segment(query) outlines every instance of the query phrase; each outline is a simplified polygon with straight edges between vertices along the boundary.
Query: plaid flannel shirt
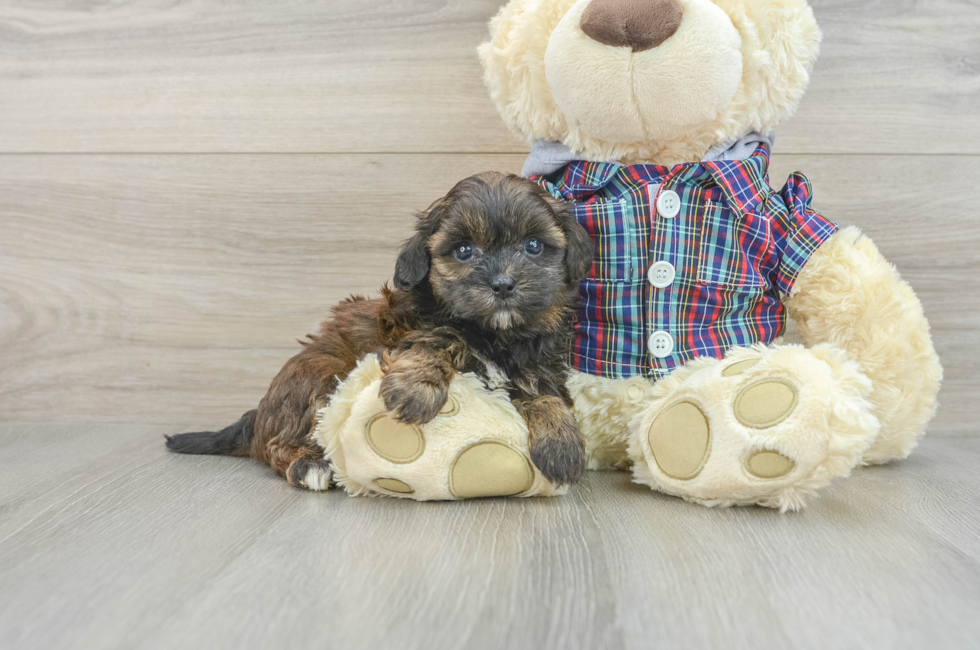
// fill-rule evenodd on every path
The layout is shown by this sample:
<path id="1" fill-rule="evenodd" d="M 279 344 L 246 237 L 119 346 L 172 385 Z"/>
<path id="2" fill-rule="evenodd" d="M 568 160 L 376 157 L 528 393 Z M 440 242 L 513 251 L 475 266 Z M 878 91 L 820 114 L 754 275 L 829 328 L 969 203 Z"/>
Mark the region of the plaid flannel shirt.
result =
<path id="1" fill-rule="evenodd" d="M 778 194 L 768 184 L 769 149 L 763 143 L 748 160 L 693 163 L 671 167 L 575 161 L 549 176 L 531 178 L 555 197 L 569 202 L 579 222 L 587 229 L 596 245 L 596 257 L 588 277 L 581 285 L 581 299 L 570 365 L 583 372 L 610 378 L 623 378 L 638 375 L 659 378 L 696 357 L 723 357 L 730 348 L 772 342 L 785 328 L 785 310 L 780 295 L 789 295 L 798 274 L 815 250 L 835 232 L 838 225 L 811 209 L 811 187 L 805 175 L 793 174 Z M 675 275 L 669 286 L 657 288 L 647 274 L 655 262 L 669 262 Z M 680 197 L 680 212 L 667 219 L 656 210 L 661 194 L 673 191 Z M 663 337 L 665 331 L 673 341 L 654 351 L 654 335 Z"/>

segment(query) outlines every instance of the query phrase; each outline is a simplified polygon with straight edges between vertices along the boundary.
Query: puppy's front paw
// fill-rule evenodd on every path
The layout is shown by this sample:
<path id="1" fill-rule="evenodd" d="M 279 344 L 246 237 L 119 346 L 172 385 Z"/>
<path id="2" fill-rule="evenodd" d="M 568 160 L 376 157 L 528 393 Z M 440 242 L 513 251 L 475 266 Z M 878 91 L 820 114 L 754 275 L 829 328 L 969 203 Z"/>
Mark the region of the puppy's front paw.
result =
<path id="1" fill-rule="evenodd" d="M 574 417 L 559 397 L 543 397 L 535 400 L 526 408 L 525 414 L 530 432 L 529 449 L 532 462 L 551 483 L 557 486 L 575 484 L 582 476 L 586 467 L 584 439 Z"/>
<path id="2" fill-rule="evenodd" d="M 436 417 L 447 402 L 450 384 L 453 374 L 452 368 L 442 360 L 428 355 L 405 355 L 392 363 L 380 386 L 380 394 L 388 410 L 393 413 L 396 420 L 409 424 L 426 424 Z"/>
<path id="3" fill-rule="evenodd" d="M 585 469 L 584 445 L 571 437 L 541 437 L 531 447 L 530 452 L 531 460 L 549 482 L 557 486 L 574 484 L 580 480 Z"/>

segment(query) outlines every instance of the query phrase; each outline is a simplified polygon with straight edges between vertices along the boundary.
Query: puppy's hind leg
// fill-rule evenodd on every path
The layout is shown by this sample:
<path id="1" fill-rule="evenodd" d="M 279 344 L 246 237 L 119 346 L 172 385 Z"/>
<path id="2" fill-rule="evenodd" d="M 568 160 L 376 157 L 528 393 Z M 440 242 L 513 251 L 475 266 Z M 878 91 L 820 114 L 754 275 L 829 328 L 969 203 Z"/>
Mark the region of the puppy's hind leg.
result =
<path id="1" fill-rule="evenodd" d="M 290 485 L 314 491 L 323 491 L 334 487 L 333 470 L 329 460 L 323 457 L 323 452 L 319 445 L 311 442 L 309 446 L 283 445 L 270 445 L 268 450 L 269 456 L 269 463 L 276 474 L 285 478 Z"/>
<path id="2" fill-rule="evenodd" d="M 335 487 L 334 474 L 333 468 L 329 460 L 325 459 L 310 460 L 303 458 L 292 463 L 288 471 L 288 481 L 292 485 L 314 491 L 324 491 Z"/>

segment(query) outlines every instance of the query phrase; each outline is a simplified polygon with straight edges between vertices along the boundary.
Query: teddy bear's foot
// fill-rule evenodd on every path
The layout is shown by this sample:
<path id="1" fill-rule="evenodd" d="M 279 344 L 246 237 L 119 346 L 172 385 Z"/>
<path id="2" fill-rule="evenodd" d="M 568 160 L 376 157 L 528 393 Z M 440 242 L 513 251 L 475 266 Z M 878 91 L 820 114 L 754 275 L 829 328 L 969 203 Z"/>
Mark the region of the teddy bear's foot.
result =
<path id="1" fill-rule="evenodd" d="M 371 355 L 365 358 L 338 389 L 327 408 L 322 410 L 315 436 L 324 448 L 334 470 L 334 480 L 352 495 L 383 495 L 420 500 L 447 500 L 501 496 L 549 496 L 563 494 L 568 488 L 557 488 L 547 481 L 529 459 L 527 426 L 504 392 L 489 392 L 474 376 L 456 376 L 450 385 L 448 400 L 436 417 L 424 425 L 405 424 L 393 418 L 378 391 L 383 375 L 376 356 Z"/>
<path id="2" fill-rule="evenodd" d="M 733 350 L 725 360 L 700 360 L 658 382 L 654 394 L 660 397 L 655 406 L 639 416 L 629 444 L 636 481 L 704 505 L 760 505 L 794 511 L 804 506 L 806 499 L 835 478 L 848 474 L 878 434 L 878 425 L 867 397 L 872 385 L 841 352 L 825 345 L 810 350 L 795 346 L 763 347 Z"/>

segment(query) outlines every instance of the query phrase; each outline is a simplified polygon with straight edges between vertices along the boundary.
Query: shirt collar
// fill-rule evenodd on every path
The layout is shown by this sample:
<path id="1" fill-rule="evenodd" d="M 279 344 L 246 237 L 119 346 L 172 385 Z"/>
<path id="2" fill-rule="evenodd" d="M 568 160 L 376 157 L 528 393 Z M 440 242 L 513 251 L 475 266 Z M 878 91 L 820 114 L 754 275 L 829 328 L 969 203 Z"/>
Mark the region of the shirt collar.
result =
<path id="1" fill-rule="evenodd" d="M 763 202 L 770 191 L 768 183 L 768 168 L 770 156 L 770 139 L 763 139 L 757 143 L 753 153 L 743 160 L 715 160 L 680 164 L 673 167 L 649 164 L 627 165 L 579 160 L 571 161 L 556 173 L 547 177 L 539 177 L 551 182 L 564 199 L 576 201 L 587 201 L 611 186 L 619 186 L 618 179 L 628 180 L 627 185 L 633 185 L 638 181 L 648 185 L 668 183 L 680 177 L 691 178 L 703 176 L 700 172 L 706 172 L 723 192 L 729 204 L 741 213 L 752 213 Z"/>
<path id="2" fill-rule="evenodd" d="M 770 157 L 770 149 L 766 143 L 760 143 L 753 154 L 749 158 L 740 161 L 732 160 L 699 163 L 710 172 L 715 181 L 722 189 L 730 206 L 736 207 L 741 214 L 753 213 L 765 200 L 771 192 L 769 185 L 768 168 Z"/>

